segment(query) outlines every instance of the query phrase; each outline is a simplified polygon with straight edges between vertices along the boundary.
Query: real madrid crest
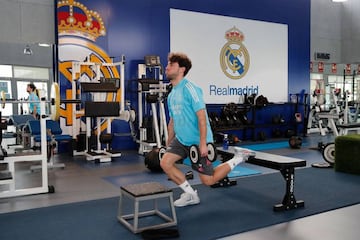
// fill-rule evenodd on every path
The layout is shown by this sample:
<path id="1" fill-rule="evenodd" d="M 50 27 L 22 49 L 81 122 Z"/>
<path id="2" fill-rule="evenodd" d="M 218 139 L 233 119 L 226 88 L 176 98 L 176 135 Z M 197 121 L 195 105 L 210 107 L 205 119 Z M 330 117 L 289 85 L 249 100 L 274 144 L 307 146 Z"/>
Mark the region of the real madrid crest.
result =
<path id="1" fill-rule="evenodd" d="M 101 67 L 98 71 L 90 65 L 82 65 L 80 73 L 73 75 L 72 66 L 72 62 L 82 62 L 86 61 L 94 63 L 113 63 L 105 49 L 104 49 L 96 43 L 98 38 L 106 36 L 106 30 L 104 22 L 101 16 L 96 11 L 89 9 L 79 1 L 71 0 L 58 0 L 57 4 L 58 42 L 59 79 L 61 91 L 65 96 L 62 98 L 71 99 L 73 94 L 73 81 L 77 85 L 76 89 L 80 89 L 79 85 L 81 81 L 92 81 L 101 77 L 108 78 L 119 78 L 120 74 L 117 68 L 113 66 Z M 60 110 L 60 116 L 66 120 L 65 123 L 69 133 L 73 122 L 72 114 L 74 110 L 72 104 L 63 104 Z M 102 100 L 111 101 L 119 101 L 120 94 L 107 93 Z M 103 128 L 108 124 L 103 120 L 101 127 Z M 76 118 L 79 118 L 83 115 L 79 114 Z M 80 94 L 80 91 L 75 93 Z"/>
<path id="2" fill-rule="evenodd" d="M 249 68 L 250 63 L 250 59 L 249 54 L 246 48 L 243 44 L 244 38 L 244 34 L 238 29 L 235 26 L 229 30 L 225 32 L 225 37 L 228 41 L 223 47 L 220 54 L 220 61 L 221 67 L 226 76 L 232 79 L 239 79 L 245 76 Z"/>

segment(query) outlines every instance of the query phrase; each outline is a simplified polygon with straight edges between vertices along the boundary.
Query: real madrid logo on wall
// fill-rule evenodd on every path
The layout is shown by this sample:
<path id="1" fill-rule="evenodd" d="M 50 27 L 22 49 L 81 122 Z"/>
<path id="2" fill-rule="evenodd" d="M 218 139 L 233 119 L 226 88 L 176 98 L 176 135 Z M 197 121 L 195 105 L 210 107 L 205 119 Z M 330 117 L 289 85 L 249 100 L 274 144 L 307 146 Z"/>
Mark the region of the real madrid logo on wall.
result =
<path id="1" fill-rule="evenodd" d="M 106 29 L 102 17 L 96 11 L 88 9 L 84 4 L 74 0 L 59 0 L 57 4 L 58 35 L 59 63 L 60 80 L 61 92 L 66 94 L 63 98 L 67 99 L 71 99 L 73 89 L 72 84 L 74 80 L 78 86 L 80 81 L 92 81 L 101 77 L 110 78 L 119 78 L 120 74 L 117 68 L 112 66 L 101 67 L 99 72 L 91 66 L 101 65 L 99 63 L 113 63 L 105 49 L 104 49 L 95 42 L 100 37 L 106 37 Z M 65 119 L 66 126 L 70 126 L 73 124 L 72 113 L 73 112 L 72 105 L 64 105 L 60 110 L 60 116 Z M 84 60 L 95 64 L 93 65 L 81 65 L 80 70 L 73 79 L 73 75 L 72 62 L 84 62 Z M 101 100 L 110 101 L 119 101 L 121 95 L 117 94 L 109 93 Z M 76 117 L 82 117 L 80 115 Z"/>
<path id="2" fill-rule="evenodd" d="M 243 43 L 244 39 L 244 35 L 239 29 L 234 26 L 234 27 L 229 30 L 225 32 L 225 37 L 228 41 L 223 47 L 220 54 L 220 61 L 221 67 L 226 76 L 232 79 L 239 79 L 245 76 L 249 68 L 250 63 L 250 59 L 249 54 L 246 48 Z"/>

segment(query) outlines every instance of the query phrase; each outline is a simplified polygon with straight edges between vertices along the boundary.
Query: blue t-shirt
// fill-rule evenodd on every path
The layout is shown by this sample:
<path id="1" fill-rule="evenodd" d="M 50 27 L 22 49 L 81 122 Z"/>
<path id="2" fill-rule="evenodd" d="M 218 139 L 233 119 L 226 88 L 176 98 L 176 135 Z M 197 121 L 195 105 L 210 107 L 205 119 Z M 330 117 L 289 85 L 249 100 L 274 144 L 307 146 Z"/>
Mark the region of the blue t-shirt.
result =
<path id="1" fill-rule="evenodd" d="M 35 103 L 34 102 L 30 102 L 29 105 L 29 109 L 30 113 L 33 113 L 34 109 L 34 106 L 36 106 L 37 114 L 40 114 L 40 106 L 39 97 L 33 92 L 29 94 L 29 96 L 28 100 L 31 101 L 39 101 Z"/>
<path id="2" fill-rule="evenodd" d="M 169 116 L 173 119 L 175 136 L 183 145 L 189 146 L 193 144 L 200 144 L 200 133 L 198 125 L 198 120 L 196 112 L 204 108 L 206 114 L 207 134 L 206 139 L 207 143 L 213 142 L 213 136 L 206 111 L 206 107 L 203 98 L 203 94 L 201 88 L 184 78 L 180 83 L 173 87 L 169 95 L 167 100 L 169 111 Z"/>

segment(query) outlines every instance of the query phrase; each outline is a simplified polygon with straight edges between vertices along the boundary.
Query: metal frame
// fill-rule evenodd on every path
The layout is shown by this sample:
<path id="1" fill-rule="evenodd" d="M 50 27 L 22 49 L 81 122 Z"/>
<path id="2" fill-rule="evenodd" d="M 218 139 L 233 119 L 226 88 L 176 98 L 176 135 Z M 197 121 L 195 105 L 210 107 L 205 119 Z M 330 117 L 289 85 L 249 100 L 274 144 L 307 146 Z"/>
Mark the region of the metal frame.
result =
<path id="1" fill-rule="evenodd" d="M 46 125 L 45 106 L 45 101 L 40 101 L 41 115 L 40 121 L 41 135 L 41 153 L 36 155 L 29 155 L 9 156 L 4 158 L 4 160 L 0 160 L 0 164 L 8 164 L 8 170 L 12 175 L 12 179 L 4 180 L 0 180 L 0 185 L 8 185 L 10 190 L 0 191 L 0 198 L 14 197 L 19 196 L 29 195 L 49 192 L 48 179 L 47 147 Z M 41 164 L 41 175 L 42 177 L 41 186 L 37 187 L 28 188 L 20 189 L 16 189 L 16 183 L 15 164 L 21 162 L 32 162 L 34 161 L 39 161 Z"/>
<path id="2" fill-rule="evenodd" d="M 124 80 L 125 68 L 125 58 L 126 57 L 122 56 L 121 61 L 113 63 L 105 63 L 83 62 L 72 62 L 72 99 L 76 99 L 76 95 L 77 91 L 76 82 L 79 79 L 75 76 L 81 72 L 81 66 L 94 66 L 95 68 L 94 72 L 96 77 L 93 80 L 99 81 L 101 76 L 100 71 L 102 67 L 120 67 L 120 106 L 119 119 L 128 121 L 129 111 L 125 109 L 125 84 Z M 101 149 L 101 144 L 99 140 L 100 132 L 100 118 L 96 119 L 98 139 L 97 137 L 97 150 L 90 153 L 90 149 L 88 149 L 89 143 L 89 139 L 91 135 L 91 123 L 90 118 L 86 117 L 86 151 L 79 153 L 74 150 L 74 155 L 85 155 L 87 160 L 91 161 L 93 160 L 101 162 L 110 162 L 112 157 L 117 157 L 121 156 L 121 153 L 111 153 Z M 72 116 L 73 122 L 71 135 L 73 136 L 74 141 L 76 141 L 76 136 L 80 133 L 80 129 L 78 126 L 78 121 L 76 117 L 77 114 L 84 114 L 84 111 L 73 111 Z M 115 117 L 106 119 L 108 122 L 107 133 L 111 133 L 111 120 Z"/>
<path id="3" fill-rule="evenodd" d="M 139 146 L 138 154 L 144 154 L 150 151 L 154 147 L 160 148 L 162 146 L 161 139 L 163 136 L 166 142 L 168 138 L 167 124 L 164 100 L 164 96 L 168 90 L 167 88 L 169 84 L 163 82 L 163 77 L 161 73 L 161 66 L 150 66 L 155 69 L 154 71 L 159 71 L 159 79 L 150 79 L 153 80 L 157 80 L 157 83 L 147 83 L 149 88 L 144 90 L 142 80 L 139 79 L 138 86 L 138 113 L 139 129 L 140 135 L 138 140 Z M 153 124 L 155 135 L 155 142 L 149 142 L 147 138 L 147 129 L 142 127 L 143 121 L 143 114 L 146 109 L 144 98 L 147 94 L 158 94 L 158 102 L 150 104 L 152 113 Z M 146 79 L 143 80 L 146 82 Z"/>
<path id="4" fill-rule="evenodd" d="M 118 220 L 134 233 L 138 233 L 148 229 L 156 229 L 168 227 L 177 225 L 177 220 L 175 208 L 173 204 L 173 195 L 172 191 L 164 192 L 156 192 L 156 189 L 154 189 L 154 193 L 148 194 L 137 196 L 136 194 L 127 192 L 124 188 L 120 188 L 120 193 L 118 213 Z M 162 218 L 165 222 L 156 224 L 139 227 L 140 218 L 149 216 L 156 216 Z M 158 207 L 157 200 L 162 198 L 168 198 L 169 202 L 169 208 L 171 213 L 171 217 L 162 212 Z M 126 197 L 129 199 L 134 201 L 133 213 L 123 215 L 124 199 Z M 153 200 L 153 209 L 145 211 L 140 211 L 140 202 L 147 200 Z"/>
<path id="5" fill-rule="evenodd" d="M 285 181 L 286 185 L 285 193 L 282 202 L 273 206 L 273 211 L 283 211 L 300 208 L 304 207 L 305 204 L 303 200 L 296 200 L 294 193 L 295 183 L 295 168 L 300 167 L 306 167 L 306 161 L 302 159 L 295 158 L 262 152 L 252 150 L 243 148 L 245 150 L 255 152 L 255 156 L 249 157 L 246 162 L 252 164 L 277 170 L 279 170 L 283 177 Z M 222 161 L 224 162 L 229 160 L 235 156 L 236 154 L 234 147 L 230 146 L 228 150 L 223 150 L 221 146 L 217 148 L 218 153 L 222 156 Z"/>

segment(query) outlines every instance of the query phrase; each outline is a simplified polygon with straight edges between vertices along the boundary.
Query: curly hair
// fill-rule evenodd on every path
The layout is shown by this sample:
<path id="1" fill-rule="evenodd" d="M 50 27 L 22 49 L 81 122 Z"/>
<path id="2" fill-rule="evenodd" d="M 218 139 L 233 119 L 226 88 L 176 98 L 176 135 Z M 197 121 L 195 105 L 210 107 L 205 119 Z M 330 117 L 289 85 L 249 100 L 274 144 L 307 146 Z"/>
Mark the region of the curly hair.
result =
<path id="1" fill-rule="evenodd" d="M 169 53 L 168 57 L 168 61 L 172 63 L 178 63 L 180 67 L 185 67 L 184 75 L 185 77 L 190 69 L 191 69 L 192 65 L 191 61 L 187 55 L 183 53 Z"/>

